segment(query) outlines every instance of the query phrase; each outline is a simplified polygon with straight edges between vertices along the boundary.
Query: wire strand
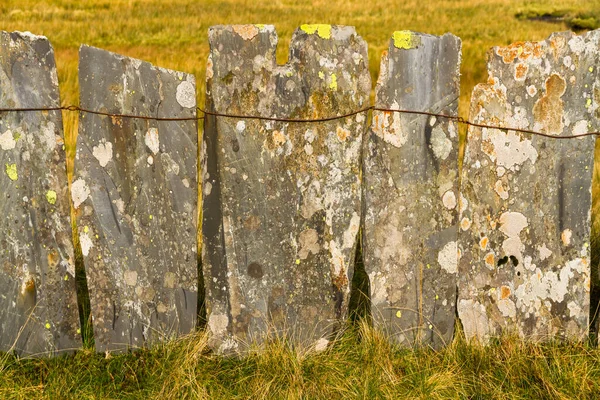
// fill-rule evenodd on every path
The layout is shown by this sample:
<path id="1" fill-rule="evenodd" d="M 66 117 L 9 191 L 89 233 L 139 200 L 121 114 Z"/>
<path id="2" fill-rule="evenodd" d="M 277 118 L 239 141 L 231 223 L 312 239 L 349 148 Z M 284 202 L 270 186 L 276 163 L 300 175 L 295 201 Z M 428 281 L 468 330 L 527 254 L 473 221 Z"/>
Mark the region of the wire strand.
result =
<path id="1" fill-rule="evenodd" d="M 600 135 L 600 132 L 589 132 L 581 134 L 566 136 L 559 136 L 532 130 L 519 128 L 499 126 L 477 123 L 467 120 L 460 116 L 414 110 L 394 109 L 371 106 L 354 111 L 345 114 L 327 117 L 306 119 L 298 118 L 267 117 L 263 116 L 232 114 L 215 112 L 206 110 L 199 107 L 195 108 L 204 115 L 193 117 L 164 117 L 123 114 L 104 112 L 86 109 L 75 105 L 55 107 L 19 108 L 0 108 L 0 113 L 13 112 L 30 112 L 61 111 L 78 112 L 88 114 L 117 118 L 137 119 L 161 121 L 197 121 L 205 119 L 206 115 L 218 117 L 241 119 L 250 119 L 268 121 L 291 123 L 298 123 L 325 122 L 342 119 L 373 111 L 419 115 L 448 119 L 464 125 L 473 127 L 517 132 L 539 136 L 554 139 L 575 139 L 590 136 L 595 136 Z"/>

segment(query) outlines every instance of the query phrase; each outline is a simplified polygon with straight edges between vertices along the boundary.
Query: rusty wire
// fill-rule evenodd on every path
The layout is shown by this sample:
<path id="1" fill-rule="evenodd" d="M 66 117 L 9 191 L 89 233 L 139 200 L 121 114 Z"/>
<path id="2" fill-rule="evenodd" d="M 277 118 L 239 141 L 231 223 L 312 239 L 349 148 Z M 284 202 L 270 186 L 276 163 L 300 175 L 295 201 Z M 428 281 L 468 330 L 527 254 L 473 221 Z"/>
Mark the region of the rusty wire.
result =
<path id="1" fill-rule="evenodd" d="M 194 121 L 203 120 L 208 115 L 218 117 L 241 119 L 249 119 L 289 123 L 297 123 L 326 122 L 350 117 L 371 111 L 375 111 L 395 113 L 419 115 L 448 119 L 467 126 L 516 132 L 534 135 L 554 139 L 574 139 L 583 137 L 600 135 L 600 132 L 589 132 L 577 135 L 563 136 L 558 136 L 527 129 L 491 125 L 487 124 L 477 123 L 467 120 L 460 116 L 414 110 L 393 109 L 371 106 L 344 114 L 328 117 L 304 119 L 292 118 L 270 117 L 251 115 L 245 115 L 222 113 L 210 111 L 197 107 L 197 111 L 203 114 L 202 116 L 192 117 L 183 117 L 177 118 L 111 113 L 86 109 L 75 105 L 70 106 L 52 107 L 24 108 L 0 108 L 0 113 L 11 112 L 32 112 L 55 111 L 64 111 L 77 112 L 115 118 L 140 119 L 144 120 L 165 121 Z"/>

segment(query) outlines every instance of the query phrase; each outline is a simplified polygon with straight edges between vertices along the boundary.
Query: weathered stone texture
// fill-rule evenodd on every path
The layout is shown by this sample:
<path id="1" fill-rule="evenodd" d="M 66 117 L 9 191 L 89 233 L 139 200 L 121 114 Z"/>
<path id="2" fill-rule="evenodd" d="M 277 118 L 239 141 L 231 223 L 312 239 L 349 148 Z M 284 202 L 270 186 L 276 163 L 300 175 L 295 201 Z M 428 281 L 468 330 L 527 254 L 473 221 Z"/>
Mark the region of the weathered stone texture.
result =
<path id="1" fill-rule="evenodd" d="M 595 138 L 560 140 L 498 129 L 470 128 L 463 170 L 459 246 L 461 251 L 458 311 L 466 336 L 484 341 L 507 330 L 535 340 L 553 337 L 583 338 L 587 333 L 590 283 L 590 235 L 591 189 Z M 566 32 L 553 34 L 546 41 L 518 43 L 505 47 L 496 47 L 491 51 L 488 63 L 489 81 L 474 88 L 471 106 L 471 120 L 479 123 L 537 130 L 554 136 L 567 136 L 599 130 L 600 78 L 596 70 L 599 66 L 600 30 L 581 36 Z"/>
<path id="2" fill-rule="evenodd" d="M 207 117 L 205 121 L 203 184 L 204 273 L 207 292 L 208 326 L 212 335 L 211 346 L 221 352 L 243 351 L 241 344 L 264 339 L 270 333 L 284 334 L 297 344 L 325 347 L 329 336 L 346 316 L 357 234 L 360 222 L 360 151 L 367 120 L 366 112 L 327 122 L 299 123 L 264 121 L 249 118 Z M 272 25 L 215 26 L 209 30 L 210 53 L 207 71 L 207 110 L 221 113 L 286 118 L 320 118 L 344 114 L 368 106 L 370 83 L 366 43 L 349 27 L 322 25 L 304 25 L 294 33 L 290 47 L 290 61 L 285 65 L 277 65 L 275 55 L 277 36 Z"/>
<path id="3" fill-rule="evenodd" d="M 77 216 L 77 227 L 87 273 L 96 347 L 99 351 L 116 350 L 150 344 L 160 339 L 191 331 L 195 328 L 197 301 L 196 212 L 197 196 L 197 121 L 163 121 L 101 116 L 81 113 L 72 194 Z M 155 67 L 147 63 L 83 45 L 80 51 L 80 101 L 83 108 L 115 114 L 125 114 L 164 118 L 192 118 L 196 116 L 195 80 L 192 75 Z"/>
<path id="4" fill-rule="evenodd" d="M 395 342 L 406 345 L 421 344 L 438 348 L 452 340 L 454 329 L 457 269 L 458 169 L 458 129 L 455 121 L 439 117 L 379 111 L 374 111 L 372 123 L 365 145 L 364 162 L 364 216 L 363 253 L 365 268 L 370 280 L 373 320 L 376 327 L 387 332 Z M 459 71 L 461 52 L 461 40 L 450 33 L 440 37 L 406 31 L 394 32 L 388 51 L 383 54 L 379 79 L 377 84 L 375 106 L 379 108 L 414 110 L 449 115 L 457 115 L 459 88 Z"/>
<path id="5" fill-rule="evenodd" d="M 61 111 L 8 112 L 0 113 L 0 186 L 3 192 L 0 201 L 0 351 L 15 351 L 20 355 L 46 355 L 75 349 L 81 346 L 75 284 L 75 275 L 63 135 Z M 53 49 L 46 38 L 28 33 L 0 32 L 0 108 L 44 108 L 60 106 L 58 83 Z"/>

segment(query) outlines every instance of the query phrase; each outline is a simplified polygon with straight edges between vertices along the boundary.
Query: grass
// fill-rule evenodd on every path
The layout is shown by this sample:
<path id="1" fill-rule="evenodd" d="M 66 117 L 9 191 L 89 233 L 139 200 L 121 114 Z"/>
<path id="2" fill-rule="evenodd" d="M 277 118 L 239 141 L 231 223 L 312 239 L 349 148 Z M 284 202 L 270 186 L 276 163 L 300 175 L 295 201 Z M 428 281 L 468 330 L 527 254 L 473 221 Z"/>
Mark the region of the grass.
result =
<path id="1" fill-rule="evenodd" d="M 34 359 L 18 360 L 10 356 L 0 359 L 0 398 L 40 398 L 57 399 L 66 398 L 249 399 L 379 399 L 595 399 L 600 391 L 600 350 L 580 343 L 563 343 L 527 344 L 513 337 L 507 337 L 494 341 L 489 347 L 467 344 L 460 338 L 444 350 L 437 352 L 427 349 L 410 350 L 392 345 L 383 334 L 361 323 L 352 326 L 325 351 L 318 353 L 292 347 L 283 340 L 269 342 L 260 352 L 255 350 L 243 359 L 223 359 L 207 351 L 205 334 L 199 333 L 146 350 L 114 356 L 82 351 L 70 356 L 51 359 Z"/>
<path id="2" fill-rule="evenodd" d="M 206 351 L 206 337 L 202 333 L 124 355 L 97 354 L 89 349 L 94 343 L 87 333 L 87 348 L 70 356 L 51 359 L 18 359 L 11 355 L 0 354 L 0 398 L 293 398 L 467 398 L 471 399 L 506 398 L 540 399 L 597 398 L 600 391 L 600 350 L 581 343 L 525 343 L 513 337 L 500 338 L 486 348 L 465 343 L 461 336 L 440 353 L 425 349 L 408 350 L 395 347 L 386 338 L 353 315 L 354 322 L 332 347 L 319 354 L 292 348 L 283 341 L 277 341 L 243 359 L 223 359 Z M 525 40 L 542 40 L 555 30 L 596 28 L 599 20 L 599 0 L 532 1 L 504 0 L 403 1 L 381 0 L 373 4 L 350 0 L 318 0 L 310 2 L 285 0 L 266 1 L 261 4 L 248 0 L 174 0 L 170 2 L 159 0 L 101 0 L 75 1 L 3 0 L 0 4 L 0 29 L 28 31 L 48 36 L 55 49 L 63 105 L 78 104 L 77 61 L 79 44 L 84 43 L 149 61 L 154 64 L 195 74 L 198 82 L 198 104 L 204 104 L 204 75 L 208 52 L 207 29 L 213 24 L 274 23 L 279 34 L 278 61 L 283 64 L 287 60 L 288 44 L 294 29 L 304 23 L 352 24 L 369 44 L 369 63 L 374 83 L 378 75 L 380 58 L 393 31 L 409 29 L 434 34 L 453 33 L 462 38 L 463 46 L 459 114 L 467 118 L 470 94 L 475 84 L 486 80 L 485 55 L 490 47 Z M 77 114 L 64 112 L 69 175 L 73 169 L 74 149 L 77 133 Z M 600 202 L 594 200 L 593 217 L 592 266 L 599 263 Z M 365 315 L 369 305 L 355 292 L 352 302 L 359 315 Z M 355 284 L 368 291 L 368 282 L 357 272 Z M 599 168 L 594 169 L 594 199 L 600 184 Z M 82 312 L 88 313 L 84 293 L 80 293 Z"/>

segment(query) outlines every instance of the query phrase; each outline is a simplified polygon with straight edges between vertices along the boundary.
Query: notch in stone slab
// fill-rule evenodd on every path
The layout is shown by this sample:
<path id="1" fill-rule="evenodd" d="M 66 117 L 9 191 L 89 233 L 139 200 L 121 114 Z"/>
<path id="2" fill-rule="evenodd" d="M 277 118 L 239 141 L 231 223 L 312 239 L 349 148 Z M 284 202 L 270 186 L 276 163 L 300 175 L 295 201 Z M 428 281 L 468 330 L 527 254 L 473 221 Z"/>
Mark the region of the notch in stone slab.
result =
<path id="1" fill-rule="evenodd" d="M 319 114 L 320 102 L 315 102 L 312 113 L 305 110 L 303 115 L 297 114 L 306 102 L 305 93 L 318 91 L 323 93 L 324 101 L 333 101 L 334 96 L 340 103 L 340 113 L 356 111 L 344 99 L 343 93 L 356 96 L 360 107 L 368 106 L 368 99 L 360 95 L 365 90 L 370 90 L 370 80 L 363 74 L 354 74 L 350 71 L 360 68 L 368 68 L 367 45 L 353 27 L 330 25 L 307 25 L 296 30 L 291 38 L 288 63 L 277 66 L 276 53 L 278 37 L 274 27 L 270 25 L 252 25 L 214 26 L 209 29 L 209 43 L 214 50 L 210 53 L 207 69 L 207 95 L 212 93 L 215 80 L 219 80 L 219 86 L 225 83 L 226 88 L 219 87 L 222 96 L 227 95 L 236 102 L 220 102 L 220 112 L 279 117 L 286 116 L 302 118 L 317 118 L 321 116 L 332 116 Z M 282 109 L 275 110 L 271 107 L 252 106 L 252 101 L 248 101 L 256 95 L 252 93 L 261 92 L 264 99 L 261 103 L 273 103 L 272 98 L 286 99 L 287 104 L 282 104 Z M 342 58 L 352 63 L 350 67 L 341 62 Z M 217 61 L 221 66 L 217 72 L 213 67 Z M 232 96 L 235 91 L 239 92 L 243 96 Z M 338 54 L 340 48 L 346 49 Z"/>

